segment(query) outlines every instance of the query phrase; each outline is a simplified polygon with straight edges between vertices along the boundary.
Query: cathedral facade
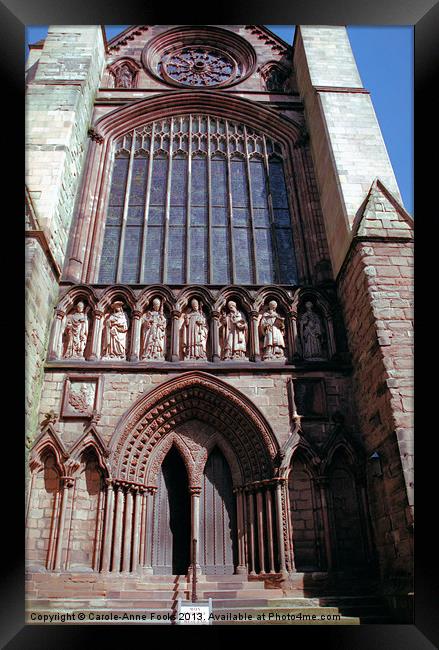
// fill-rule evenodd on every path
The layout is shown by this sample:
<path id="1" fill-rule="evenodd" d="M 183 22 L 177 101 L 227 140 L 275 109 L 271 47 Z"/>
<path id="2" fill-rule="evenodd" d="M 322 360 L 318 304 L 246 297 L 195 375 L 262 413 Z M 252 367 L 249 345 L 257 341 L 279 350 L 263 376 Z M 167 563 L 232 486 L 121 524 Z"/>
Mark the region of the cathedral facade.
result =
<path id="1" fill-rule="evenodd" d="M 31 47 L 27 68 L 26 245 L 27 260 L 27 490 L 26 555 L 29 600 L 102 599 L 103 607 L 117 591 L 122 601 L 143 584 L 145 597 L 174 576 L 207 584 L 238 584 L 242 590 L 269 585 L 283 594 L 331 593 L 366 583 L 396 612 L 407 612 L 412 575 L 413 483 L 412 361 L 412 219 L 405 211 L 368 91 L 363 87 L 344 27 L 298 26 L 291 46 L 260 25 L 220 26 L 136 25 L 107 42 L 101 26 L 50 27 L 47 39 Z"/>

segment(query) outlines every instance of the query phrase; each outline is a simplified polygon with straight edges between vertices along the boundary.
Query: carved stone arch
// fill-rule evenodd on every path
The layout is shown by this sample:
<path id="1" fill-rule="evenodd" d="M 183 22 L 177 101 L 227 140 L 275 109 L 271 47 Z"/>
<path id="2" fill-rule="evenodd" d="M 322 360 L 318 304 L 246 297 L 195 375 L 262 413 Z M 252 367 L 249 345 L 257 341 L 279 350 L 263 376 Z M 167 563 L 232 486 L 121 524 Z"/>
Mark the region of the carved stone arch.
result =
<path id="1" fill-rule="evenodd" d="M 48 424 L 42 431 L 36 440 L 31 450 L 30 459 L 30 463 L 35 464 L 40 460 L 48 453 L 52 453 L 55 457 L 61 475 L 66 474 L 65 464 L 69 457 L 69 454 L 63 444 L 55 430 L 51 424 Z"/>
<path id="2" fill-rule="evenodd" d="M 214 299 L 211 292 L 205 287 L 201 285 L 192 285 L 189 287 L 184 287 L 177 296 L 176 307 L 179 311 L 189 305 L 192 298 L 203 299 L 203 306 L 206 307 L 206 311 L 210 314 L 214 308 Z"/>
<path id="3" fill-rule="evenodd" d="M 103 311 L 107 309 L 115 299 L 122 298 L 126 301 L 132 313 L 136 306 L 136 297 L 133 291 L 129 287 L 122 285 L 113 285 L 104 291 L 100 298 L 98 303 L 97 308 Z"/>
<path id="4" fill-rule="evenodd" d="M 235 455 L 225 439 L 216 431 L 209 437 L 204 446 L 203 452 L 196 460 L 194 472 L 194 480 L 196 485 L 200 487 L 204 470 L 209 457 L 215 448 L 218 448 L 223 455 L 227 462 L 231 473 L 234 488 L 242 485 L 244 481 L 244 477 L 240 466 Z"/>
<path id="5" fill-rule="evenodd" d="M 235 285 L 231 285 L 223 288 L 219 293 L 215 303 L 214 308 L 218 310 L 226 306 L 226 305 L 229 300 L 238 299 L 242 305 L 246 312 L 246 316 L 250 318 L 253 307 L 253 300 L 248 290 L 243 287 Z"/>
<path id="6" fill-rule="evenodd" d="M 341 433 L 337 433 L 330 438 L 324 450 L 324 459 L 322 463 L 322 473 L 326 473 L 333 463 L 335 458 L 341 454 L 345 457 L 348 462 L 348 466 L 354 474 L 356 474 L 358 465 L 362 455 L 358 449 Z"/>
<path id="7" fill-rule="evenodd" d="M 260 67 L 259 72 L 267 90 L 271 92 L 283 91 L 283 87 L 287 79 L 289 72 L 288 66 L 278 61 L 272 60 L 267 62 L 262 66 Z M 277 81 L 276 79 L 278 87 L 276 88 L 274 83 L 270 88 L 270 80 L 274 74 L 278 75 L 279 79 Z"/>
<path id="8" fill-rule="evenodd" d="M 304 288 L 300 288 L 297 293 L 297 297 L 301 306 L 307 299 L 311 298 L 319 308 L 325 317 L 327 319 L 332 317 L 333 313 L 333 309 L 331 304 L 328 298 L 320 291 L 310 287 L 306 287 Z"/>
<path id="9" fill-rule="evenodd" d="M 295 431 L 288 439 L 281 450 L 281 454 L 282 458 L 279 469 L 279 476 L 288 479 L 291 472 L 293 460 L 297 454 L 301 454 L 310 466 L 317 468 L 321 462 L 321 458 L 310 442 L 297 431 Z"/>
<path id="10" fill-rule="evenodd" d="M 117 426 L 110 443 L 110 463 L 113 475 L 116 479 L 145 484 L 150 459 L 153 451 L 164 435 L 172 432 L 179 425 L 192 419 L 198 419 L 220 430 L 233 449 L 242 466 L 242 473 L 247 483 L 272 477 L 274 470 L 274 459 L 278 450 L 278 444 L 269 424 L 250 400 L 236 389 L 216 377 L 200 371 L 192 371 L 171 379 L 140 398 L 122 418 Z"/>
<path id="11" fill-rule="evenodd" d="M 289 292 L 281 287 L 272 285 L 274 286 L 263 286 L 257 293 L 254 302 L 254 309 L 258 311 L 263 307 L 265 303 L 274 298 L 282 308 L 288 313 L 291 309 L 292 297 Z"/>
<path id="12" fill-rule="evenodd" d="M 145 484 L 151 487 L 158 487 L 158 483 L 159 475 L 162 464 L 172 447 L 176 449 L 183 461 L 187 474 L 189 487 L 193 485 L 194 462 L 187 448 L 176 432 L 172 432 L 162 438 L 151 454 L 145 475 Z"/>
<path id="13" fill-rule="evenodd" d="M 304 310 L 304 306 L 307 301 L 312 302 L 317 309 L 316 313 L 321 317 L 325 332 L 325 338 L 326 352 L 330 360 L 336 355 L 336 348 L 333 315 L 333 307 L 329 299 L 320 291 L 310 287 L 305 287 L 298 290 L 295 298 L 296 306 L 296 312 L 299 317 Z"/>
<path id="14" fill-rule="evenodd" d="M 161 298 L 163 306 L 167 306 L 171 311 L 175 305 L 175 297 L 171 290 L 167 286 L 155 284 L 157 285 L 150 285 L 141 292 L 138 298 L 136 309 L 142 311 L 149 305 L 155 297 Z"/>
<path id="15" fill-rule="evenodd" d="M 92 286 L 80 284 L 68 289 L 61 298 L 58 303 L 57 309 L 66 312 L 76 303 L 82 299 L 87 301 L 91 308 L 94 309 L 98 302 L 98 298 L 96 292 Z"/>
<path id="16" fill-rule="evenodd" d="M 88 450 L 93 450 L 99 465 L 106 478 L 110 478 L 110 469 L 106 459 L 109 455 L 109 452 L 104 442 L 96 430 L 93 427 L 86 430 L 82 436 L 74 443 L 70 450 L 70 457 L 75 460 L 79 461 Z"/>
<path id="17" fill-rule="evenodd" d="M 122 66 L 126 65 L 129 69 L 132 75 L 131 88 L 136 88 L 137 85 L 138 73 L 141 67 L 132 57 L 124 56 L 117 59 L 110 64 L 107 68 L 108 76 L 113 79 L 113 83 L 115 88 L 121 87 L 116 85 L 116 78 L 117 72 Z"/>

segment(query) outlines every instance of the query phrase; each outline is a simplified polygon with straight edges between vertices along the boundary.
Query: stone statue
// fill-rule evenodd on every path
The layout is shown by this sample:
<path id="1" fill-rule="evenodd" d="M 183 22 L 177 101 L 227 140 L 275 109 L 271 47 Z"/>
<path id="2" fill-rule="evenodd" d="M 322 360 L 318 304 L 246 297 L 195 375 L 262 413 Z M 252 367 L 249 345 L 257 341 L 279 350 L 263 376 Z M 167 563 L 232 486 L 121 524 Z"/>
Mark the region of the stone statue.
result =
<path id="1" fill-rule="evenodd" d="M 322 330 L 320 318 L 313 310 L 313 306 L 312 302 L 308 301 L 305 304 L 306 311 L 301 316 L 299 322 L 301 339 L 303 351 L 303 357 L 306 359 L 322 359 Z"/>
<path id="2" fill-rule="evenodd" d="M 247 343 L 248 337 L 248 325 L 240 311 L 236 307 L 235 301 L 229 301 L 227 305 L 229 312 L 222 315 L 221 320 L 223 328 L 223 359 L 241 359 L 246 358 Z"/>
<path id="3" fill-rule="evenodd" d="M 163 313 L 163 308 L 160 299 L 155 298 L 152 303 L 153 309 L 145 314 L 144 319 L 144 325 L 141 350 L 141 359 L 165 360 L 165 348 L 166 328 L 167 320 Z"/>
<path id="4" fill-rule="evenodd" d="M 184 358 L 189 360 L 206 359 L 206 350 L 208 334 L 208 328 L 206 318 L 202 312 L 202 308 L 196 299 L 192 299 L 191 304 L 191 310 L 184 316 L 183 347 Z"/>
<path id="5" fill-rule="evenodd" d="M 128 65 L 125 64 L 118 68 L 115 73 L 115 77 L 116 87 L 123 88 L 131 88 L 133 79 L 132 73 Z"/>
<path id="6" fill-rule="evenodd" d="M 64 358 L 84 358 L 84 353 L 87 341 L 89 325 L 84 303 L 82 302 L 78 302 L 73 313 L 68 316 L 64 332 L 64 335 L 67 341 L 66 349 L 64 354 Z"/>
<path id="7" fill-rule="evenodd" d="M 127 316 L 123 310 L 123 302 L 116 301 L 111 305 L 112 313 L 108 314 L 104 323 L 104 338 L 103 359 L 126 359 L 127 349 L 127 336 L 129 325 Z"/>
<path id="8" fill-rule="evenodd" d="M 269 309 L 263 314 L 260 325 L 264 336 L 263 345 L 263 359 L 267 360 L 279 358 L 285 358 L 285 343 L 284 338 L 285 326 L 284 321 L 286 320 L 277 313 L 277 304 L 274 300 L 269 302 Z"/>

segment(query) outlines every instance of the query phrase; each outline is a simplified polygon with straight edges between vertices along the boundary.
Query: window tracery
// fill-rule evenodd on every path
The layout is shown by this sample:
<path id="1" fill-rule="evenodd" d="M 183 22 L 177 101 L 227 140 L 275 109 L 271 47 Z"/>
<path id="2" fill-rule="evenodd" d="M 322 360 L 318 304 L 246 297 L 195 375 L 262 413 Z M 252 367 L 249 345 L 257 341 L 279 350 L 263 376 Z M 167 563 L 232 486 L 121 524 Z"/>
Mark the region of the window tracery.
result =
<path id="1" fill-rule="evenodd" d="M 251 284 L 296 284 L 297 276 L 289 202 L 281 146 L 262 133 L 222 118 L 199 114 L 178 116 L 149 123 L 116 139 L 99 278 L 100 283 L 146 283 Z"/>

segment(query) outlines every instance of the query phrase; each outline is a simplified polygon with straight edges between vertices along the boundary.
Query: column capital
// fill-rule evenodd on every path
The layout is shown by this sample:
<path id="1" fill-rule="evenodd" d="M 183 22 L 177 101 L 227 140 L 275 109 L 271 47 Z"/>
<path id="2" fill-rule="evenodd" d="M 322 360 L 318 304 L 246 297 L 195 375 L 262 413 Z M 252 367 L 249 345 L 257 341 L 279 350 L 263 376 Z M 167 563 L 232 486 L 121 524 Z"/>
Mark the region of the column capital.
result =
<path id="1" fill-rule="evenodd" d="M 201 493 L 201 486 L 189 486 L 189 491 L 191 495 L 197 496 L 199 497 Z"/>
<path id="2" fill-rule="evenodd" d="M 66 311 L 62 310 L 64 309 L 57 308 L 55 312 L 56 314 L 56 318 L 60 320 L 62 320 L 66 315 Z"/>

